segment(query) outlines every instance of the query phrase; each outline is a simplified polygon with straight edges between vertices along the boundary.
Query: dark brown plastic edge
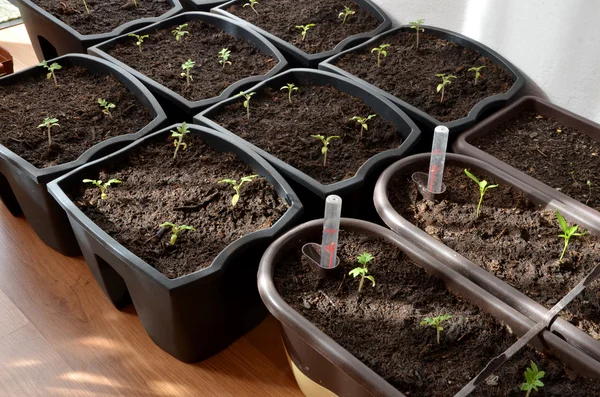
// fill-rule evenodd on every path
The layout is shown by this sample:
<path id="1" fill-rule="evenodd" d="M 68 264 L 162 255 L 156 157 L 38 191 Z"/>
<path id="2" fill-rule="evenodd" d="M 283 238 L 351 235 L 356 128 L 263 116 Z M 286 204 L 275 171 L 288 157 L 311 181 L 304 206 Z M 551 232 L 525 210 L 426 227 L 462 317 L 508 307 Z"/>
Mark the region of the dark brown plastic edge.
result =
<path id="1" fill-rule="evenodd" d="M 287 351 L 292 361 L 302 373 L 318 384 L 341 396 L 405 396 L 403 394 L 342 347 L 287 304 L 279 294 L 273 282 L 273 275 L 278 262 L 287 252 L 287 246 L 292 243 L 305 242 L 321 234 L 323 219 L 308 222 L 294 228 L 275 241 L 265 252 L 262 258 L 258 273 L 258 286 L 261 297 L 267 308 L 282 324 L 282 336 Z M 535 326 L 534 322 L 425 252 L 404 237 L 384 227 L 356 219 L 342 218 L 340 228 L 346 230 L 351 230 L 379 237 L 396 246 L 406 253 L 416 264 L 431 274 L 443 280 L 452 291 L 467 299 L 509 326 L 516 335 L 521 336 Z M 544 331 L 532 340 L 532 346 L 541 351 L 551 351 L 564 362 L 584 375 L 600 379 L 600 363 L 583 353 L 548 331 Z"/>

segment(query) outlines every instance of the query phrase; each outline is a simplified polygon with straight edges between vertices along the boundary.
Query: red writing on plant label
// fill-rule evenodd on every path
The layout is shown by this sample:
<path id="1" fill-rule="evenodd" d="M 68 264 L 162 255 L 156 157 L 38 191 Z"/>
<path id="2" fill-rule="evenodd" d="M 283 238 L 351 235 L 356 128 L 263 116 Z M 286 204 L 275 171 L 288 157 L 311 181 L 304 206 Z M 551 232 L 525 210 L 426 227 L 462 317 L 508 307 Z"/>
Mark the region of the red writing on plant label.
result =
<path id="1" fill-rule="evenodd" d="M 430 170 L 431 178 L 430 177 L 431 182 L 428 188 L 430 192 L 431 191 L 433 190 L 433 183 L 435 175 L 435 173 L 439 170 L 439 166 L 436 164 L 435 164 L 431 166 Z"/>
<path id="2" fill-rule="evenodd" d="M 333 228 L 324 228 L 324 232 L 330 234 L 334 234 L 338 232 L 338 230 Z"/>
<path id="3" fill-rule="evenodd" d="M 333 264 L 335 248 L 336 248 L 334 243 L 333 242 L 322 249 L 329 253 L 329 266 L 327 267 L 332 268 L 333 266 Z"/>

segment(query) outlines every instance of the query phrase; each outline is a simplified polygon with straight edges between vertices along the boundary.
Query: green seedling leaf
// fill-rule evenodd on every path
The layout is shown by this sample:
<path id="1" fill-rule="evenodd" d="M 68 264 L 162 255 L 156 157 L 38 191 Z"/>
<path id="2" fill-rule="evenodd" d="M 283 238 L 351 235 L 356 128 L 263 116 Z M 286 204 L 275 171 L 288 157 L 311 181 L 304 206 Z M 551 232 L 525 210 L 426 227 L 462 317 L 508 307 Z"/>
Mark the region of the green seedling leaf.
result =
<path id="1" fill-rule="evenodd" d="M 48 143 L 49 147 L 52 143 L 51 134 L 51 128 L 54 127 L 59 127 L 60 129 L 60 125 L 58 123 L 59 119 L 51 117 L 46 117 L 41 124 L 38 125 L 37 128 L 47 128 Z"/>
<path id="2" fill-rule="evenodd" d="M 302 41 L 304 41 L 307 33 L 309 29 L 316 26 L 315 24 L 311 23 L 309 24 L 303 25 L 299 25 L 295 26 L 295 28 L 301 30 Z"/>
<path id="3" fill-rule="evenodd" d="M 441 90 L 441 96 L 440 103 L 444 101 L 445 88 L 446 86 L 451 84 L 451 80 L 456 78 L 456 76 L 443 74 L 436 74 L 436 77 L 440 77 L 443 81 L 437 86 L 437 90 L 438 94 Z"/>
<path id="4" fill-rule="evenodd" d="M 186 225 L 180 225 L 178 226 L 170 222 L 165 222 L 159 225 L 160 228 L 171 228 L 171 234 L 169 242 L 170 246 L 175 244 L 177 240 L 179 235 L 184 231 L 193 231 L 197 230 L 194 227 Z"/>
<path id="5" fill-rule="evenodd" d="M 481 181 L 466 169 L 464 169 L 465 174 L 477 184 L 479 188 L 480 193 L 480 197 L 477 208 L 476 213 L 476 218 L 478 218 L 480 211 L 481 206 L 484 196 L 488 189 L 495 188 L 499 186 L 498 184 L 493 185 L 489 185 L 487 181 L 485 180 Z"/>
<path id="6" fill-rule="evenodd" d="M 381 64 L 381 56 L 386 57 L 387 57 L 387 50 L 385 50 L 391 46 L 391 44 L 382 44 L 378 47 L 376 47 L 371 49 L 371 53 L 377 52 L 377 67 L 379 68 Z"/>
<path id="7" fill-rule="evenodd" d="M 424 28 L 420 26 L 424 23 L 424 19 L 420 19 L 416 21 L 410 22 L 409 23 L 411 29 L 415 29 L 416 33 L 416 47 L 418 50 L 419 46 L 419 34 L 420 32 L 424 32 Z"/>
<path id="8" fill-rule="evenodd" d="M 176 159 L 178 151 L 180 148 L 183 150 L 187 149 L 187 143 L 183 142 L 185 135 L 189 134 L 190 131 L 186 122 L 182 122 L 180 127 L 176 127 L 176 131 L 170 130 L 172 134 L 171 137 L 176 138 L 174 141 L 175 150 L 174 154 L 173 159 Z"/>
<path id="9" fill-rule="evenodd" d="M 245 176 L 241 178 L 239 182 L 233 179 L 223 179 L 217 182 L 218 184 L 224 183 L 232 185 L 235 192 L 231 200 L 232 207 L 236 206 L 240 198 L 240 190 L 243 184 L 251 182 L 259 175 L 251 175 L 249 176 Z"/>
<path id="10" fill-rule="evenodd" d="M 287 90 L 288 92 L 288 97 L 290 105 L 292 103 L 291 98 L 292 92 L 298 91 L 300 89 L 294 85 L 296 84 L 290 83 L 289 83 L 284 86 L 280 88 L 280 91 Z"/>
<path id="11" fill-rule="evenodd" d="M 327 155 L 329 148 L 328 148 L 331 141 L 331 140 L 336 139 L 340 139 L 340 136 L 330 136 L 326 138 L 322 135 L 319 134 L 315 135 L 310 135 L 314 138 L 319 139 L 322 143 L 322 145 L 321 152 L 324 157 L 323 166 L 326 167 L 327 161 Z"/>
<path id="12" fill-rule="evenodd" d="M 350 16 L 355 14 L 356 12 L 351 9 L 350 7 L 346 6 L 344 6 L 344 10 L 338 14 L 338 19 L 343 18 L 343 20 L 342 24 L 345 25 L 346 22 L 349 17 Z"/>
<path id="13" fill-rule="evenodd" d="M 445 314 L 446 315 L 441 315 L 437 317 L 431 318 L 427 317 L 423 319 L 420 323 L 421 326 L 427 326 L 435 328 L 437 333 L 437 343 L 439 346 L 440 342 L 440 337 L 441 331 L 445 330 L 444 329 L 441 325 L 441 323 L 448 320 L 452 318 L 452 316 Z"/>
<path id="14" fill-rule="evenodd" d="M 577 230 L 580 228 L 576 225 L 569 227 L 564 217 L 560 213 L 558 208 L 555 213 L 560 227 L 563 233 L 557 236 L 564 239 L 564 246 L 559 259 L 559 262 L 561 262 L 566 252 L 571 237 L 578 236 L 584 236 L 587 232 L 578 233 Z"/>
<path id="15" fill-rule="evenodd" d="M 366 279 L 372 282 L 372 286 L 375 287 L 376 283 L 374 277 L 370 275 L 368 269 L 366 265 L 374 259 L 373 255 L 367 252 L 364 252 L 356 257 L 357 260 L 361 266 L 355 268 L 350 271 L 349 275 L 355 278 L 359 276 L 361 277 L 358 289 L 358 293 L 360 293 L 363 287 L 364 281 Z"/>
<path id="16" fill-rule="evenodd" d="M 37 66 L 41 66 L 47 69 L 48 71 L 47 75 L 47 79 L 53 79 L 55 84 L 55 87 L 58 87 L 57 79 L 55 73 L 56 69 L 57 70 L 63 69 L 61 65 L 55 62 L 49 65 L 48 64 L 46 60 L 44 60 Z"/>
<path id="17" fill-rule="evenodd" d="M 117 179 L 110 179 L 105 183 L 104 184 L 102 180 L 97 180 L 85 179 L 81 182 L 85 183 L 89 183 L 94 185 L 99 188 L 99 189 L 101 193 L 101 199 L 107 199 L 108 197 L 107 191 L 110 186 L 114 184 L 120 184 L 123 182 Z"/>

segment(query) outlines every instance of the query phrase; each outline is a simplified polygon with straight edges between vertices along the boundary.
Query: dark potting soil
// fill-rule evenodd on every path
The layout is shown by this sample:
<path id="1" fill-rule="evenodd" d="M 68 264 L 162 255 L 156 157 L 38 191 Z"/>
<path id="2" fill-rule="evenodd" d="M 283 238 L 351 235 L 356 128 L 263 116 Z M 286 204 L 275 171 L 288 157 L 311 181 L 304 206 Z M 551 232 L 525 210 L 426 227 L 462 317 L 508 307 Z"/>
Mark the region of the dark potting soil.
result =
<path id="1" fill-rule="evenodd" d="M 597 253 L 600 249 L 600 241 L 591 235 L 572 237 L 562 263 L 558 263 L 564 240 L 558 237 L 561 232 L 554 212 L 540 209 L 517 190 L 501 183 L 499 187 L 488 190 L 484 197 L 479 218 L 474 218 L 479 196 L 479 190 L 475 183 L 465 175 L 462 168 L 451 166 L 446 168 L 444 178 L 447 189 L 445 199 L 437 203 L 424 200 L 419 196 L 413 183 L 409 181 L 410 175 L 398 176 L 391 184 L 388 192 L 391 204 L 401 215 L 443 243 L 502 280 L 549 308 L 553 306 L 592 270 L 599 262 Z M 600 278 L 588 287 L 587 291 L 562 312 L 561 316 L 600 341 Z M 485 179 L 491 184 L 495 183 L 492 176 L 470 170 L 480 179 Z"/>
<path id="2" fill-rule="evenodd" d="M 379 116 L 375 117 L 368 122 L 368 130 L 360 137 L 360 125 L 349 119 L 354 116 L 366 117 L 374 112 L 358 98 L 341 92 L 330 86 L 306 86 L 294 81 L 300 90 L 292 94 L 292 101 L 290 105 L 287 92 L 267 89 L 257 93 L 250 101 L 250 119 L 248 120 L 242 99 L 225 107 L 220 113 L 212 117 L 213 120 L 231 132 L 305 173 L 325 185 L 353 177 L 361 166 L 371 157 L 385 150 L 398 148 L 404 139 L 391 123 Z M 323 167 L 322 142 L 310 135 L 340 136 L 340 138 L 331 140 L 327 154 L 327 165 Z"/>
<path id="3" fill-rule="evenodd" d="M 477 52 L 431 34 L 423 33 L 419 34 L 419 50 L 416 49 L 416 33 L 400 31 L 380 40 L 367 48 L 362 48 L 345 55 L 336 62 L 337 66 L 414 106 L 443 122 L 451 121 L 467 116 L 476 104 L 485 98 L 508 91 L 515 81 L 510 73 L 501 66 L 493 64 L 489 59 Z M 445 87 L 444 101 L 440 104 L 441 94 L 435 91 L 441 80 L 436 74 L 448 74 L 458 77 Z M 387 57 L 381 57 L 381 66 L 377 67 L 377 54 L 370 51 L 382 44 L 391 44 L 387 49 Z M 468 72 L 469 67 L 487 66 L 481 70 L 482 76 L 474 85 L 475 71 Z"/>
<path id="4" fill-rule="evenodd" d="M 109 138 L 130 133 L 135 133 L 152 121 L 152 115 L 127 88 L 111 76 L 93 74 L 80 67 L 66 67 L 55 72 L 60 87 L 56 88 L 53 79 L 47 80 L 45 71 L 40 68 L 39 75 L 26 78 L 14 85 L 0 86 L 0 143 L 38 168 L 44 168 L 76 160 L 92 146 Z M 48 117 L 58 118 L 59 127 L 51 127 L 52 145 L 48 145 L 47 128 L 36 128 Z M 111 110 L 112 117 L 103 114 L 97 98 L 103 98 L 117 106 Z"/>
<path id="5" fill-rule="evenodd" d="M 169 278 L 179 277 L 209 266 L 217 255 L 233 241 L 252 232 L 270 227 L 286 212 L 288 207 L 268 181 L 261 177 L 243 185 L 241 189 L 241 197 L 235 208 L 230 205 L 233 192 L 231 185 L 216 183 L 225 178 L 238 180 L 243 176 L 254 174 L 253 170 L 231 153 L 218 153 L 204 143 L 195 135 L 189 134 L 184 141 L 189 145 L 187 149 L 178 153 L 177 159 L 173 160 L 173 138 L 169 137 L 137 149 L 118 165 L 106 168 L 98 175 L 89 175 L 90 179 L 120 179 L 122 184 L 109 187 L 107 199 L 101 200 L 99 188 L 81 185 L 71 194 L 73 200 L 88 217 L 111 236 L 135 254 Z M 197 230 L 182 232 L 174 245 L 169 245 L 170 229 L 163 234 L 159 233 L 159 225 L 165 222 L 191 226 Z"/>
<path id="6" fill-rule="evenodd" d="M 300 3 L 296 0 L 280 0 L 276 1 L 264 1 L 254 6 L 256 13 L 249 7 L 243 7 L 242 3 L 233 5 L 226 10 L 233 14 L 288 42 L 303 51 L 311 54 L 329 51 L 346 38 L 358 34 L 373 31 L 379 26 L 380 21 L 353 1 L 327 0 L 304 0 Z M 346 23 L 342 24 L 344 18 L 337 18 L 346 5 L 357 13 L 347 18 Z M 295 26 L 314 24 L 317 25 L 309 29 L 304 40 L 302 40 L 301 31 Z"/>
<path id="7" fill-rule="evenodd" d="M 213 25 L 200 21 L 191 21 L 185 30 L 190 33 L 178 42 L 171 31 L 179 25 L 174 25 L 166 29 L 158 30 L 143 41 L 141 56 L 134 37 L 126 37 L 106 52 L 148 77 L 192 101 L 202 100 L 220 95 L 222 91 L 234 83 L 245 78 L 265 74 L 276 65 L 275 59 L 261 52 L 243 39 L 235 38 Z M 190 59 L 196 63 L 191 72 L 193 80 L 188 88 L 186 78 L 181 76 L 183 63 Z M 229 59 L 231 63 L 223 67 L 219 62 L 218 53 L 224 48 L 232 52 Z"/>
<path id="8" fill-rule="evenodd" d="M 554 119 L 540 115 L 533 111 L 524 111 L 512 119 L 502 124 L 489 134 L 477 138 L 472 142 L 475 146 L 527 174 L 573 198 L 600 211 L 600 177 L 597 172 L 600 167 L 600 144 L 575 128 L 562 125 Z"/>
<path id="9" fill-rule="evenodd" d="M 95 34 L 108 33 L 119 26 L 136 19 L 157 17 L 169 11 L 172 7 L 170 3 L 166 0 L 136 0 L 137 8 L 134 4 L 133 0 L 86 0 L 90 14 L 86 12 L 84 4 L 82 0 L 69 0 L 65 1 L 45 0 L 31 0 L 36 4 L 81 34 Z"/>

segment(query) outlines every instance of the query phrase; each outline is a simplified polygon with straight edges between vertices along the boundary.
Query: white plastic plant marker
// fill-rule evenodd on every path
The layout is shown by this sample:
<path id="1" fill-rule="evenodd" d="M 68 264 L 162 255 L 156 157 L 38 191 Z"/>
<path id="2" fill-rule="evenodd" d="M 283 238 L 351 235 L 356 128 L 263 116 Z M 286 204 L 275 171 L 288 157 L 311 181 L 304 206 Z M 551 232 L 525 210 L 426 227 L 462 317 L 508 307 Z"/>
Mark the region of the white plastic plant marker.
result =
<path id="1" fill-rule="evenodd" d="M 331 195 L 326 198 L 321 249 L 320 267 L 327 269 L 331 269 L 338 265 L 336 258 L 338 243 L 339 227 L 341 215 L 342 201 L 341 197 L 335 195 Z"/>
<path id="2" fill-rule="evenodd" d="M 449 133 L 449 129 L 445 126 L 437 126 L 434 131 L 434 134 L 432 148 L 430 162 L 428 177 L 427 188 L 432 194 L 438 194 L 443 193 L 443 175 L 446 156 L 446 152 Z"/>

